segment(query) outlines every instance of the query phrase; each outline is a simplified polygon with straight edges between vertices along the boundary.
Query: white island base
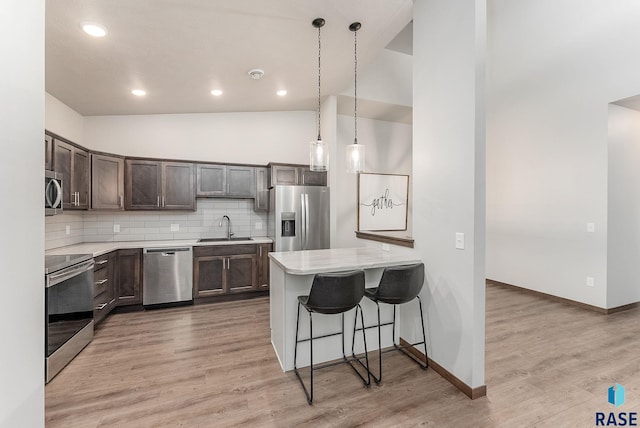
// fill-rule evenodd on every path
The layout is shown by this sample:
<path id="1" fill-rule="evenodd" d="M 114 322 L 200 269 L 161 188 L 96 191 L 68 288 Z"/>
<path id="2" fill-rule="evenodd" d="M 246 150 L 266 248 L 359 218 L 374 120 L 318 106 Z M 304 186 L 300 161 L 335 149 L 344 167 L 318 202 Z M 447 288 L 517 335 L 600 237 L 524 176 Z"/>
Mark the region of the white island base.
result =
<path id="1" fill-rule="evenodd" d="M 315 274 L 360 269 L 365 271 L 366 288 L 377 287 L 383 271 L 384 267 L 417 263 L 422 261 L 408 254 L 395 254 L 371 248 L 352 248 L 283 252 L 270 253 L 270 315 L 271 341 L 283 371 L 293 370 L 294 360 L 296 317 L 298 306 L 298 295 L 308 295 Z M 342 358 L 343 349 L 340 335 L 314 340 L 314 364 L 330 361 Z M 313 318 L 314 337 L 341 331 L 341 315 L 326 315 L 314 313 Z M 344 314 L 344 349 L 347 355 L 351 354 L 352 337 L 355 313 L 355 309 Z M 361 303 L 366 326 L 377 325 L 377 317 L 376 304 L 364 297 Z M 299 340 L 309 338 L 309 317 L 307 311 L 301 306 L 300 315 Z M 303 342 L 298 347 L 298 367 L 309 366 L 309 342 Z M 369 352 L 378 348 L 377 328 L 367 330 L 367 345 Z M 382 323 L 392 321 L 392 305 L 381 304 L 381 319 Z M 392 328 L 389 326 L 382 329 L 382 347 L 392 346 Z M 399 310 L 414 310 L 419 321 L 419 314 L 416 303 L 399 306 L 396 327 L 396 335 L 399 329 Z M 355 346 L 356 355 L 364 352 L 361 334 L 357 332 Z M 358 318 L 358 327 L 362 326 Z"/>

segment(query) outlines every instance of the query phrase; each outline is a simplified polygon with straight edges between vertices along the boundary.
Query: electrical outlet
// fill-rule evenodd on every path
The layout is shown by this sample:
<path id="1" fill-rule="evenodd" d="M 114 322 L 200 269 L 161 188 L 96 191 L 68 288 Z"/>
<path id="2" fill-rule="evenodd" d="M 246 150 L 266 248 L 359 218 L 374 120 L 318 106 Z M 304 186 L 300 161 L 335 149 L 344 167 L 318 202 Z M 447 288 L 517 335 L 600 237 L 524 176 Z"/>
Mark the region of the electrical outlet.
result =
<path id="1" fill-rule="evenodd" d="M 385 243 L 382 243 L 382 250 L 385 251 L 390 251 L 390 247 L 389 244 Z"/>
<path id="2" fill-rule="evenodd" d="M 586 285 L 590 287 L 594 287 L 594 279 L 595 278 L 587 276 L 589 277 L 586 277 Z"/>
<path id="3" fill-rule="evenodd" d="M 70 225 L 66 225 L 65 227 L 65 231 L 66 235 L 69 235 L 71 231 Z"/>
<path id="4" fill-rule="evenodd" d="M 595 231 L 595 224 L 593 223 L 587 223 L 587 232 L 592 233 L 596 232 Z"/>
<path id="5" fill-rule="evenodd" d="M 262 222 L 256 222 L 255 225 L 255 229 L 257 230 L 261 230 L 262 228 Z"/>
<path id="6" fill-rule="evenodd" d="M 120 231 L 120 225 L 118 224 L 114 224 L 113 227 L 113 232 L 115 233 L 119 233 Z"/>
<path id="7" fill-rule="evenodd" d="M 179 224 L 171 224 L 170 229 L 171 232 L 178 232 L 179 230 Z"/>
<path id="8" fill-rule="evenodd" d="M 464 249 L 465 247 L 465 240 L 464 233 L 456 233 L 455 236 L 455 248 L 458 249 Z"/>

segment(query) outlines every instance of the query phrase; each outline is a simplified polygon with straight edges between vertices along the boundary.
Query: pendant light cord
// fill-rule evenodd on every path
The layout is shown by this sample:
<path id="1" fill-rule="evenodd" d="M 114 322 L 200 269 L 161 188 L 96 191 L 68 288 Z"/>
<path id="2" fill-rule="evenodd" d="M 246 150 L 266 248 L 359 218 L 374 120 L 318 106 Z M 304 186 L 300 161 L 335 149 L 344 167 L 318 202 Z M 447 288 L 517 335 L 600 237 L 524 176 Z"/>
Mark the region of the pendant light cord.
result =
<path id="1" fill-rule="evenodd" d="M 321 141 L 321 26 L 318 26 L 318 109 L 317 113 L 318 129 L 318 141 Z"/>
<path id="2" fill-rule="evenodd" d="M 354 33 L 354 144 L 357 144 L 357 29 Z"/>

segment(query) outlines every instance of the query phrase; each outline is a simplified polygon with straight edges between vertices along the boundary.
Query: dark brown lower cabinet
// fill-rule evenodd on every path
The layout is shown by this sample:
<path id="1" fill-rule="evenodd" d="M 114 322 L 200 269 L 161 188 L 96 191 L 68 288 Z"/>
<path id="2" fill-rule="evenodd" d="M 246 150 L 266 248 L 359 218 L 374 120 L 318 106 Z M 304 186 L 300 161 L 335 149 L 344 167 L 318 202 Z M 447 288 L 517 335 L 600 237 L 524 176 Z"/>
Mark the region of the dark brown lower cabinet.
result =
<path id="1" fill-rule="evenodd" d="M 258 246 L 253 244 L 243 244 L 241 245 L 218 245 L 195 247 L 193 251 L 194 275 L 194 298 L 230 294 L 258 290 Z"/>
<path id="2" fill-rule="evenodd" d="M 137 304 L 142 304 L 142 272 L 141 268 L 142 260 L 142 249 L 125 249 L 117 251 L 117 266 L 118 270 L 117 279 L 117 306 Z"/>
<path id="3" fill-rule="evenodd" d="M 258 288 L 261 290 L 265 290 L 269 288 L 270 273 L 269 268 L 269 260 L 268 253 L 272 251 L 272 244 L 258 244 Z"/>
<path id="4" fill-rule="evenodd" d="M 118 252 L 114 251 L 94 258 L 95 265 L 94 268 L 94 320 L 97 326 L 116 305 L 116 283 L 117 271 L 116 267 L 117 253 Z"/>

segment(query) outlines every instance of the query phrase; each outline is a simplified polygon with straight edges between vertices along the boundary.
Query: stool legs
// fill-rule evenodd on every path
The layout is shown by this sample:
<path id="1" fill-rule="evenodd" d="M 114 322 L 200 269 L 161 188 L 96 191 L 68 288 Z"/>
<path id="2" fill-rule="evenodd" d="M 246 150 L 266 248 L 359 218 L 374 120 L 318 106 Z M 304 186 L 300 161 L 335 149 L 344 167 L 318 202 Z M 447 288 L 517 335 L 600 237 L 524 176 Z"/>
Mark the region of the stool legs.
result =
<path id="1" fill-rule="evenodd" d="M 420 296 L 415 296 L 418 299 L 423 340 L 420 342 L 410 344 L 413 346 L 423 344 L 424 348 L 425 362 L 420 361 L 417 357 L 407 351 L 405 346 L 400 346 L 396 339 L 396 332 L 395 328 L 396 320 L 396 305 L 393 305 L 393 322 L 381 323 L 380 306 L 378 301 L 374 301 L 377 308 L 377 326 L 376 325 L 364 327 L 364 322 L 362 330 L 364 335 L 365 329 L 377 327 L 378 332 L 378 374 L 377 376 L 371 372 L 369 374 L 377 384 L 382 381 L 382 352 L 383 354 L 381 343 L 381 327 L 387 325 L 391 325 L 393 330 L 392 335 L 393 347 L 395 348 L 385 351 L 397 350 L 401 351 L 419 365 L 423 370 L 428 368 L 428 359 L 426 339 L 426 333 L 424 325 L 424 318 Z M 354 325 L 354 336 L 356 331 L 356 325 Z"/>
<path id="2" fill-rule="evenodd" d="M 313 374 L 314 370 L 313 357 L 313 339 L 312 312 L 308 310 L 309 318 L 309 339 L 299 340 L 298 337 L 299 328 L 300 308 L 301 304 L 298 303 L 295 340 L 294 357 L 294 371 L 303 389 L 309 405 L 313 403 Z M 343 361 L 349 364 L 349 365 L 360 378 L 367 387 L 370 385 L 370 372 L 368 362 L 368 356 L 366 340 L 366 336 L 363 328 L 363 338 L 365 353 L 366 365 L 363 365 L 361 361 L 356 358 L 353 352 L 353 346 L 355 342 L 355 333 L 352 344 L 352 351 L 353 357 L 366 371 L 367 375 L 366 379 L 355 367 L 350 359 L 347 358 L 344 343 L 344 312 L 341 315 L 341 332 L 324 335 L 315 337 L 315 339 L 337 335 L 341 335 L 343 356 Z M 308 340 L 310 344 L 310 386 L 308 391 L 301 377 L 297 367 L 297 353 L 298 343 L 303 342 Z M 364 320 L 361 306 L 358 304 L 355 312 L 356 320 L 359 312 L 362 326 L 364 327 Z M 316 368 L 324 368 L 337 363 L 331 363 L 319 366 Z"/>

